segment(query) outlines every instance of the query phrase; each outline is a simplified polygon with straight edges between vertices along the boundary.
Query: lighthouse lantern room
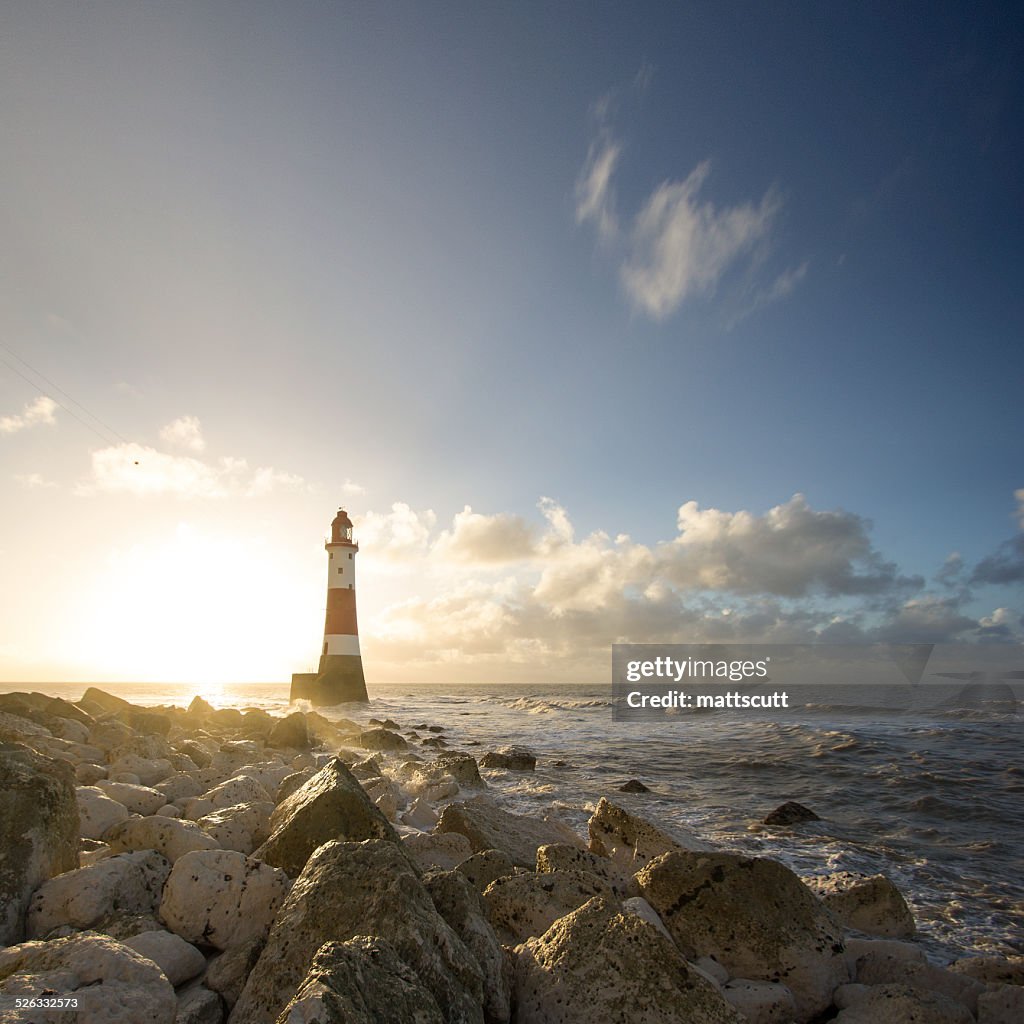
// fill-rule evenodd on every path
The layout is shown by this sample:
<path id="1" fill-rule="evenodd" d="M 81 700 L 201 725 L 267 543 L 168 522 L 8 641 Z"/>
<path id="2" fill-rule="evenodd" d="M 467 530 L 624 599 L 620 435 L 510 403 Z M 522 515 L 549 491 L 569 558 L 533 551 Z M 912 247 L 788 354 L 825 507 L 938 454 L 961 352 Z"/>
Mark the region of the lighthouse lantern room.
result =
<path id="1" fill-rule="evenodd" d="M 359 644 L 356 609 L 355 556 L 360 548 L 352 539 L 353 525 L 345 510 L 340 508 L 331 525 L 330 537 L 325 543 L 328 559 L 327 600 L 323 642 L 317 673 L 293 673 L 290 700 L 308 699 L 316 706 L 328 706 L 344 702 L 368 702 Z"/>

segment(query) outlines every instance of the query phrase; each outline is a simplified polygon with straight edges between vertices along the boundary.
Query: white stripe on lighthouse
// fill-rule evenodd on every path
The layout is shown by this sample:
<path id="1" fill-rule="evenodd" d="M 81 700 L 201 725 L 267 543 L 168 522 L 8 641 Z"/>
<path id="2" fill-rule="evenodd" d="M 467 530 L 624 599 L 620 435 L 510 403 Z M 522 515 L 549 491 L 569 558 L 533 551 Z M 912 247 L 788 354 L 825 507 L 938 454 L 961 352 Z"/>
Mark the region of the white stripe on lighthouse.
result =
<path id="1" fill-rule="evenodd" d="M 359 639 L 357 635 L 337 634 L 328 634 L 323 637 L 327 649 L 323 652 L 327 655 L 360 656 Z"/>

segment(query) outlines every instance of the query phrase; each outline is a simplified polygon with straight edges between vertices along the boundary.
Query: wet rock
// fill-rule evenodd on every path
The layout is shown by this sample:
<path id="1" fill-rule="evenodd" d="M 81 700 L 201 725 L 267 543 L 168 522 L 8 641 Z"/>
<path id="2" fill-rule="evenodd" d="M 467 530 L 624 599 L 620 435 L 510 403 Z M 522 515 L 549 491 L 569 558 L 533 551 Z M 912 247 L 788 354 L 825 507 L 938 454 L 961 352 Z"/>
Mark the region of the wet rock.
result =
<path id="1" fill-rule="evenodd" d="M 922 1024 L 973 1024 L 974 1019 L 963 1005 L 942 995 L 895 984 L 868 987 L 861 992 L 833 1019 L 833 1024 L 910 1024 L 918 1021 Z"/>
<path id="2" fill-rule="evenodd" d="M 423 878 L 423 883 L 439 913 L 463 942 L 480 967 L 484 982 L 484 1013 L 489 1021 L 505 1021 L 509 1020 L 512 976 L 512 964 L 505 954 L 489 918 L 480 894 L 466 877 L 458 871 L 439 871 L 426 874 Z"/>
<path id="3" fill-rule="evenodd" d="M 248 856 L 268 838 L 270 830 L 270 821 L 275 805 L 270 801 L 259 801 L 251 803 L 235 805 L 217 810 L 198 819 L 196 824 L 222 848 L 236 851 Z"/>
<path id="4" fill-rule="evenodd" d="M 2 743 L 0 747 L 0 946 L 18 943 L 25 937 L 25 916 L 31 894 L 39 884 L 54 876 L 78 867 L 79 815 L 73 778 L 69 768 L 22 745 Z"/>
<path id="5" fill-rule="evenodd" d="M 189 852 L 177 860 L 167 880 L 160 905 L 160 917 L 169 928 L 186 940 L 224 950 L 265 936 L 288 890 L 288 880 L 283 871 L 234 851 L 222 850 Z"/>
<path id="6" fill-rule="evenodd" d="M 304 750 L 312 746 L 305 717 L 301 712 L 296 712 L 282 719 L 275 721 L 270 730 L 267 740 L 268 747 Z"/>
<path id="7" fill-rule="evenodd" d="M 176 987 L 203 972 L 206 967 L 206 959 L 198 949 L 177 935 L 164 930 L 153 930 L 143 932 L 124 940 L 124 944 L 157 964 L 172 985 Z"/>
<path id="8" fill-rule="evenodd" d="M 776 808 L 763 819 L 763 825 L 786 826 L 820 820 L 819 816 L 814 812 L 800 803 L 793 801 L 788 801 Z"/>
<path id="9" fill-rule="evenodd" d="M 27 933 L 32 938 L 43 938 L 54 929 L 65 925 L 78 929 L 101 927 L 106 919 L 119 914 L 151 914 L 159 904 L 161 891 L 170 869 L 165 858 L 152 850 L 112 856 L 91 865 L 58 875 L 43 883 L 31 897 L 27 915 Z"/>
<path id="10" fill-rule="evenodd" d="M 256 853 L 259 858 L 282 869 L 292 878 L 298 876 L 312 852 L 326 842 L 341 838 L 353 841 L 378 838 L 397 843 L 397 836 L 383 814 L 370 800 L 358 782 L 339 758 L 333 758 L 311 779 L 276 808 L 270 820 L 271 835 Z"/>
<path id="11" fill-rule="evenodd" d="M 361 732 L 358 738 L 359 744 L 365 749 L 381 751 L 398 751 L 407 749 L 408 745 L 406 740 L 399 734 L 383 728 L 377 728 Z"/>
<path id="12" fill-rule="evenodd" d="M 502 850 L 515 864 L 532 869 L 536 860 L 536 851 L 539 846 L 552 843 L 573 843 L 582 844 L 569 827 L 555 820 L 541 820 L 513 814 L 500 808 L 486 796 L 478 796 L 466 801 L 451 804 L 443 810 L 436 829 L 439 833 L 458 832 L 467 836 L 474 852 L 490 849 Z"/>
<path id="13" fill-rule="evenodd" d="M 109 936 L 88 933 L 45 942 L 30 942 L 0 950 L 0 1020 L 39 1022 L 75 1021 L 79 1024 L 174 1024 L 177 1004 L 173 988 L 156 964 Z M 72 997 L 78 1002 L 76 1011 L 57 1010 L 45 1015 L 15 1009 L 15 999 L 44 996 L 53 998 Z"/>
<path id="14" fill-rule="evenodd" d="M 103 779 L 97 782 L 96 787 L 111 799 L 123 805 L 132 813 L 143 815 L 152 815 L 162 806 L 168 802 L 164 794 L 155 789 L 145 786 Z"/>
<path id="15" fill-rule="evenodd" d="M 892 881 L 884 875 L 860 876 L 844 872 L 825 876 L 812 877 L 803 879 L 846 927 L 880 937 L 905 938 L 914 935 L 916 928 L 913 916 L 904 898 Z"/>
<path id="16" fill-rule="evenodd" d="M 383 934 L 434 997 L 449 1024 L 482 1024 L 482 980 L 479 968 L 460 939 L 438 913 L 408 859 L 396 843 L 372 839 L 362 843 L 330 842 L 320 847 L 309 860 L 277 916 L 265 948 L 233 1011 L 232 1024 L 271 1024 L 295 994 L 316 951 L 329 941 L 343 942 L 358 935 Z"/>
<path id="17" fill-rule="evenodd" d="M 617 788 L 619 792 L 630 793 L 647 793 L 651 790 L 640 781 L 635 779 L 631 779 Z"/>
<path id="18" fill-rule="evenodd" d="M 279 1024 L 309 1021 L 318 1024 L 446 1024 L 446 1019 L 433 995 L 399 956 L 387 940 L 379 937 L 359 936 L 345 942 L 327 942 L 318 949 L 308 972 L 290 1001 L 277 1019 Z"/>
<path id="19" fill-rule="evenodd" d="M 793 991 L 800 1019 L 807 1020 L 829 1007 L 833 990 L 850 979 L 838 923 L 794 873 L 777 862 L 766 859 L 750 859 L 731 854 L 672 852 L 653 860 L 636 875 L 642 894 L 659 914 L 681 950 L 689 957 L 714 956 L 734 977 L 783 983 Z"/>
<path id="20" fill-rule="evenodd" d="M 401 842 L 407 854 L 420 870 L 450 870 L 460 865 L 473 854 L 469 839 L 460 833 L 424 834 L 403 835 Z"/>
<path id="21" fill-rule="evenodd" d="M 495 751 L 486 753 L 480 761 L 480 766 L 485 769 L 500 769 L 518 771 L 534 771 L 536 766 L 536 756 L 527 748 L 520 746 L 507 746 Z"/>
<path id="22" fill-rule="evenodd" d="M 497 879 L 487 887 L 482 898 L 493 926 L 506 944 L 513 945 L 544 934 L 558 919 L 571 913 L 596 896 L 601 897 L 605 903 L 617 909 L 624 893 L 615 891 L 606 881 L 583 872 L 557 871 L 545 874 L 523 873 Z"/>
<path id="23" fill-rule="evenodd" d="M 441 754 L 433 763 L 434 766 L 452 777 L 460 786 L 484 788 L 486 785 L 480 775 L 477 761 L 469 754 L 452 751 Z"/>
<path id="24" fill-rule="evenodd" d="M 726 1000 L 741 1013 L 749 1024 L 789 1024 L 796 1018 L 796 1004 L 792 993 L 786 986 L 779 983 L 741 979 L 733 979 L 725 984 L 721 991 Z"/>
<path id="25" fill-rule="evenodd" d="M 152 815 L 145 817 L 128 819 L 112 827 L 104 836 L 104 840 L 115 853 L 148 850 L 155 850 L 172 864 L 185 854 L 198 850 L 219 849 L 220 843 L 193 823 L 161 815 Z"/>
<path id="26" fill-rule="evenodd" d="M 650 925 L 635 915 L 618 913 L 599 899 L 594 899 L 569 915 L 560 919 L 543 935 L 517 948 L 514 1001 L 516 1005 L 515 1022 L 556 1021 L 560 1024 L 593 1024 L 606 1021 L 633 1021 L 645 1024 L 673 1024 L 680 1021 L 699 1021 L 703 1024 L 746 1024 L 743 1017 L 733 1010 L 716 989 L 688 964 L 677 948 Z"/>
<path id="27" fill-rule="evenodd" d="M 592 853 L 608 858 L 627 873 L 633 873 L 654 858 L 668 852 L 678 850 L 701 851 L 711 849 L 710 845 L 693 835 L 676 828 L 671 835 L 603 798 L 588 823 L 589 848 Z"/>
<path id="28" fill-rule="evenodd" d="M 410 827 L 426 831 L 435 827 L 439 817 L 425 798 L 417 797 L 410 806 L 401 816 L 402 823 Z"/>
<path id="29" fill-rule="evenodd" d="M 458 864 L 458 869 L 470 882 L 481 895 L 493 881 L 514 874 L 516 870 L 509 856 L 501 851 L 492 849 L 478 852 Z M 447 833 L 454 836 L 460 833 Z"/>

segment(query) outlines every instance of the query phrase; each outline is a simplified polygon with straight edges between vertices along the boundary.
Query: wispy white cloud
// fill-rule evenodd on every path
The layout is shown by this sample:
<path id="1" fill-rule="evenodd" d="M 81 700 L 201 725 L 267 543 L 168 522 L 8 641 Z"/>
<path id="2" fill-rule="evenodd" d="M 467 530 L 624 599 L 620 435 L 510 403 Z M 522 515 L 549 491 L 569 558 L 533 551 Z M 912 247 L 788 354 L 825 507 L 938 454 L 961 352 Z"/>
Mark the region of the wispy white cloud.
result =
<path id="1" fill-rule="evenodd" d="M 42 395 L 25 405 L 21 414 L 5 416 L 0 419 L 0 434 L 13 434 L 37 425 L 52 425 L 56 423 L 55 411 L 58 407 L 57 403 L 49 397 Z"/>
<path id="2" fill-rule="evenodd" d="M 160 439 L 171 447 L 201 453 L 206 447 L 202 433 L 200 420 L 196 417 L 187 415 L 178 418 L 162 427 L 159 433 Z"/>
<path id="3" fill-rule="evenodd" d="M 342 493 L 353 496 L 358 496 L 366 493 L 366 488 L 348 478 L 347 477 L 342 485 Z"/>
<path id="4" fill-rule="evenodd" d="M 58 487 L 57 483 L 46 479 L 41 474 L 33 472 L 28 474 L 16 474 L 14 477 L 15 482 L 21 487 L 28 489 L 50 489 Z"/>
<path id="5" fill-rule="evenodd" d="M 612 177 L 621 151 L 620 147 L 604 132 L 601 137 L 591 144 L 586 161 L 576 183 L 576 215 L 577 223 L 593 222 L 600 239 L 610 242 L 618 236 L 618 223 L 614 208 L 614 198 L 611 186 Z"/>

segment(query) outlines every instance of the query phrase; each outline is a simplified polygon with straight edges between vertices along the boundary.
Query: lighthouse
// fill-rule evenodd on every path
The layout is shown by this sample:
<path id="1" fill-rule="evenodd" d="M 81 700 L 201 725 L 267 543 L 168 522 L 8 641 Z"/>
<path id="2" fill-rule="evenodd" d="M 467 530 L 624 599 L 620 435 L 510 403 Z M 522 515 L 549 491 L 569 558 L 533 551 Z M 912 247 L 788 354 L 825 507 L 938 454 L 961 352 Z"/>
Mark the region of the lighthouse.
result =
<path id="1" fill-rule="evenodd" d="M 355 556 L 360 548 L 352 537 L 353 525 L 345 510 L 340 508 L 331 525 L 330 537 L 325 543 L 328 559 L 327 601 L 323 642 L 317 673 L 293 673 L 290 700 L 308 699 L 316 706 L 329 706 L 344 702 L 368 702 L 359 644 L 356 609 Z"/>

